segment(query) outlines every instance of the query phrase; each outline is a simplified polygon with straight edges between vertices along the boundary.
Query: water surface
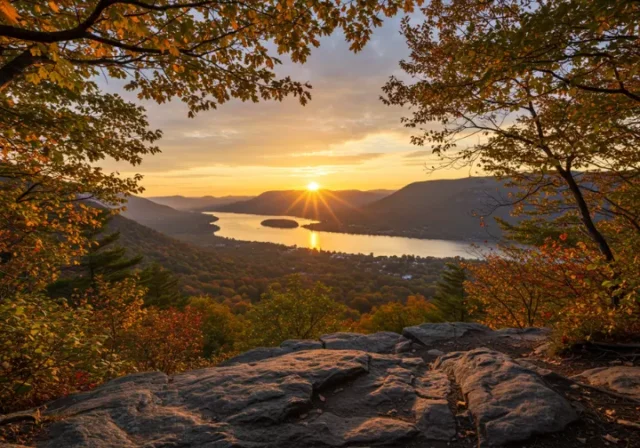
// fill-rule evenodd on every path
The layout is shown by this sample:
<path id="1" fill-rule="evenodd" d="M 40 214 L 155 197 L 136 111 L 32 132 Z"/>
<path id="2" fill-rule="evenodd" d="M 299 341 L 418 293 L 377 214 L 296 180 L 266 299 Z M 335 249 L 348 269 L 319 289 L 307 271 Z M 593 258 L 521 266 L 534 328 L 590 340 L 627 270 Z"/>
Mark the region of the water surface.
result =
<path id="1" fill-rule="evenodd" d="M 389 236 L 367 235 L 360 235 L 314 231 L 301 227 L 293 229 L 284 229 L 265 227 L 260 224 L 264 219 L 292 219 L 298 222 L 301 226 L 316 222 L 308 219 L 284 216 L 275 216 L 212 212 L 219 219 L 215 224 L 221 228 L 215 235 L 245 241 L 268 242 L 327 251 L 342 252 L 352 254 L 373 254 L 377 256 L 394 256 L 411 255 L 425 257 L 449 257 L 478 258 L 478 249 L 470 242 L 429 239 L 419 239 Z M 482 250 L 491 248 L 485 243 L 476 243 Z"/>

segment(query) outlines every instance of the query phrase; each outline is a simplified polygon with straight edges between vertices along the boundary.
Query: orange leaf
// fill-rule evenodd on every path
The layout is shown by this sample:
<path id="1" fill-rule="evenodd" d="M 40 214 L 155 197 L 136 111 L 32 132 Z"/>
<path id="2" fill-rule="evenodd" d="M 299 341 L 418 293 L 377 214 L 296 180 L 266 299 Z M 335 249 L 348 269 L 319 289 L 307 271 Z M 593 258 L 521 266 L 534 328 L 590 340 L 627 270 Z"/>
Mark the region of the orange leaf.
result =
<path id="1" fill-rule="evenodd" d="M 0 0 L 0 14 L 10 23 L 16 23 L 19 15 L 16 9 L 10 4 L 8 0 Z"/>

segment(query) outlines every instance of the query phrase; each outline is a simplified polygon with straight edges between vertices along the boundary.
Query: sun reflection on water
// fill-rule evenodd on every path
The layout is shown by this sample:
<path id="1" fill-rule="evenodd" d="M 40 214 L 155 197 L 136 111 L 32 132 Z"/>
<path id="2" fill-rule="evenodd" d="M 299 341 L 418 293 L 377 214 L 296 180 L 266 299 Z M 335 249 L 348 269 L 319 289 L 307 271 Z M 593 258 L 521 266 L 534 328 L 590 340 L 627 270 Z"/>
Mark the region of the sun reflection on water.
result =
<path id="1" fill-rule="evenodd" d="M 320 250 L 320 243 L 319 236 L 316 232 L 312 231 L 310 233 L 309 247 L 312 249 L 316 249 Z"/>

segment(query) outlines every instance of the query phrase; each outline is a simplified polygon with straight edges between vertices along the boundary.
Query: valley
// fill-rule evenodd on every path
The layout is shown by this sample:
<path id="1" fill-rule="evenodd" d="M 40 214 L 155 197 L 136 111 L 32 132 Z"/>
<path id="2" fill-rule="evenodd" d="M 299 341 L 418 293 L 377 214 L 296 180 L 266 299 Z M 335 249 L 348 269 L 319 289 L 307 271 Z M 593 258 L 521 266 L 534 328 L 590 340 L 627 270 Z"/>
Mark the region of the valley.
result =
<path id="1" fill-rule="evenodd" d="M 310 283 L 319 281 L 332 288 L 330 295 L 357 313 L 370 311 L 373 307 L 395 300 L 406 300 L 407 296 L 418 295 L 431 298 L 435 292 L 435 285 L 445 264 L 454 259 L 412 257 L 374 257 L 367 255 L 350 255 L 304 249 L 292 249 L 283 245 L 235 241 L 211 235 L 198 246 L 189 242 L 200 238 L 175 239 L 121 216 L 115 216 L 109 224 L 109 230 L 120 232 L 120 242 L 133 255 L 142 255 L 145 264 L 158 263 L 175 274 L 179 279 L 182 292 L 186 295 L 207 295 L 218 302 L 228 304 L 233 311 L 242 312 L 252 303 L 257 302 L 273 283 L 284 283 L 291 274 L 300 274 Z"/>

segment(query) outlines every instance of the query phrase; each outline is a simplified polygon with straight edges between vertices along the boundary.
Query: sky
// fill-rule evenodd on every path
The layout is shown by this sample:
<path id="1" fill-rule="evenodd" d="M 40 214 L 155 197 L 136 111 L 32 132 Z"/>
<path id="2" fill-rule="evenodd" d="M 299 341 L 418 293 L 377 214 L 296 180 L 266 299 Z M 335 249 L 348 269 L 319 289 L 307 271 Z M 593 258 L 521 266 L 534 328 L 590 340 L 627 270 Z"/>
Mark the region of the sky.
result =
<path id="1" fill-rule="evenodd" d="M 402 76 L 398 62 L 408 55 L 406 43 L 400 33 L 399 18 L 393 18 L 375 31 L 369 44 L 358 54 L 350 52 L 343 36 L 338 33 L 325 38 L 304 65 L 285 62 L 277 72 L 312 84 L 312 101 L 303 107 L 293 97 L 281 102 L 244 103 L 232 100 L 215 110 L 201 112 L 193 119 L 187 118 L 187 107 L 177 101 L 159 105 L 152 102 L 140 102 L 113 80 L 101 81 L 102 87 L 144 105 L 147 110 L 151 127 L 163 129 L 163 137 L 158 144 L 162 152 L 153 156 L 147 156 L 142 164 L 133 168 L 105 162 L 104 168 L 118 171 L 123 175 L 143 174 L 144 196 L 184 195 L 193 196 L 255 195 L 268 190 L 303 189 L 309 182 L 317 182 L 321 187 L 334 190 L 351 189 L 398 189 L 412 182 L 435 179 L 465 177 L 469 173 L 462 171 L 444 171 L 428 174 L 424 165 L 434 165 L 434 159 L 425 148 L 410 145 L 410 132 L 401 125 L 400 118 L 409 111 L 385 105 L 380 101 L 381 89 L 390 75 Z"/>

